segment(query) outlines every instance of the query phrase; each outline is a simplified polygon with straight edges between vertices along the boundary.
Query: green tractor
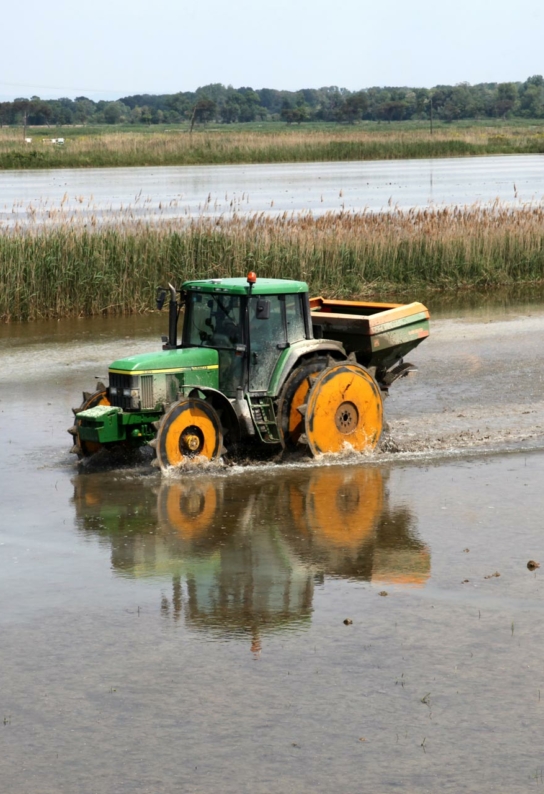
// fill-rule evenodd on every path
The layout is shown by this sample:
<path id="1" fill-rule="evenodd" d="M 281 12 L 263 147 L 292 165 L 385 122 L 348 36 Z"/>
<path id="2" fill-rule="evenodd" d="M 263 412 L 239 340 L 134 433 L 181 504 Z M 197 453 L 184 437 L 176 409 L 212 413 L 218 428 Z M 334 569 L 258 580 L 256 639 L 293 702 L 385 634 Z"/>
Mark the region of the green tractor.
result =
<path id="1" fill-rule="evenodd" d="M 163 338 L 162 352 L 130 356 L 110 364 L 108 386 L 99 382 L 94 393 L 84 393 L 82 406 L 75 410 L 75 425 L 68 431 L 74 436 L 73 452 L 83 459 L 103 449 L 135 449 L 147 444 L 155 450 L 155 464 L 164 471 L 198 457 L 213 460 L 236 450 L 241 443 L 289 449 L 306 448 L 310 454 L 337 453 L 349 448 L 360 451 L 377 447 L 383 427 L 383 398 L 393 381 L 416 369 L 403 361 L 403 356 L 428 336 L 429 314 L 423 304 L 382 304 L 309 298 L 307 283 L 291 280 L 259 279 L 251 272 L 248 277 L 186 281 L 178 292 L 173 286 L 159 290 L 157 304 L 161 309 L 169 292 L 169 335 Z M 184 318 L 180 339 L 178 333 L 180 315 Z"/>

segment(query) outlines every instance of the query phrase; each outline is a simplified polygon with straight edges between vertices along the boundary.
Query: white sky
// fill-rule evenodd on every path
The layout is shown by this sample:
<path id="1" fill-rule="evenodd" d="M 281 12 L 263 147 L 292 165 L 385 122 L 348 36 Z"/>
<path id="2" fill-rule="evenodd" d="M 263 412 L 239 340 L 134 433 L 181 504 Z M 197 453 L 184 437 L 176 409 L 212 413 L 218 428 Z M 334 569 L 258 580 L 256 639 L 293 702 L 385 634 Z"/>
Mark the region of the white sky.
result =
<path id="1" fill-rule="evenodd" d="M 164 0 L 21 0 L 2 3 L 2 45 L 0 49 L 0 100 L 36 94 L 44 98 L 85 95 L 95 99 L 110 99 L 133 93 L 171 93 L 215 82 L 227 85 L 292 89 L 336 85 L 354 90 L 375 85 L 409 85 L 413 86 L 519 80 L 544 72 L 544 3 L 540 0 L 324 0 Z"/>

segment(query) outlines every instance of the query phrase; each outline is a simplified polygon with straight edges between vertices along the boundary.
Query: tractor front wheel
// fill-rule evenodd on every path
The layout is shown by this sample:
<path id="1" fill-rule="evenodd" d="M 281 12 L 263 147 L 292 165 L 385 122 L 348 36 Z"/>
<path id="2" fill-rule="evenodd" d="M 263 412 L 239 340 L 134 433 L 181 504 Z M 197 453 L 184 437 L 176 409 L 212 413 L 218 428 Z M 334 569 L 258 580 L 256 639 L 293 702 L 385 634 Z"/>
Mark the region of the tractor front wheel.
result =
<path id="1" fill-rule="evenodd" d="M 150 444 L 156 451 L 158 466 L 164 471 L 171 467 L 176 467 L 200 457 L 210 460 L 218 459 L 224 452 L 221 422 L 217 413 L 210 404 L 199 398 L 192 397 L 183 399 L 171 406 L 160 422 L 156 438 Z"/>

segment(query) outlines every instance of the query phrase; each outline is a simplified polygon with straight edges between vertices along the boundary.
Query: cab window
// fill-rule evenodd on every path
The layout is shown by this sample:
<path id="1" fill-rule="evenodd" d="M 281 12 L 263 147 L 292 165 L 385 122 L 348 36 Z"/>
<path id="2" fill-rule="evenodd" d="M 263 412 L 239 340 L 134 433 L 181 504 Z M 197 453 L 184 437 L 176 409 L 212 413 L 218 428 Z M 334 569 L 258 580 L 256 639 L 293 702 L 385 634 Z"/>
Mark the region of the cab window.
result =
<path id="1" fill-rule="evenodd" d="M 240 304 L 240 296 L 234 295 L 213 295 L 202 293 L 190 293 L 187 308 L 186 332 L 184 336 L 184 343 L 188 346 L 203 346 L 221 349 L 232 349 L 242 342 L 242 330 Z"/>
<path id="2" fill-rule="evenodd" d="M 287 335 L 287 340 L 290 344 L 302 340 L 306 338 L 306 334 L 303 311 L 302 298 L 302 294 L 287 294 L 285 299 Z"/>

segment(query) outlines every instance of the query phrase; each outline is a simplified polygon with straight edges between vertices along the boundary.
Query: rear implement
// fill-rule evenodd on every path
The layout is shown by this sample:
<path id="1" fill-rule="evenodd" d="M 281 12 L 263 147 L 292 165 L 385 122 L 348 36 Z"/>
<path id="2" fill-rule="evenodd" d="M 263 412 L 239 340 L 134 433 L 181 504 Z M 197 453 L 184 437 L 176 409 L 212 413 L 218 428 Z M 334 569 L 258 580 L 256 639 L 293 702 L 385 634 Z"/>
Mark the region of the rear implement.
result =
<path id="1" fill-rule="evenodd" d="M 424 340 L 429 334 L 429 313 L 425 306 L 418 302 L 407 304 L 377 303 L 329 300 L 319 297 L 310 299 L 310 305 L 314 337 L 319 338 L 331 338 L 341 342 L 347 354 L 355 353 L 358 362 L 367 367 L 376 367 L 377 372 L 382 372 L 395 364 Z"/>

